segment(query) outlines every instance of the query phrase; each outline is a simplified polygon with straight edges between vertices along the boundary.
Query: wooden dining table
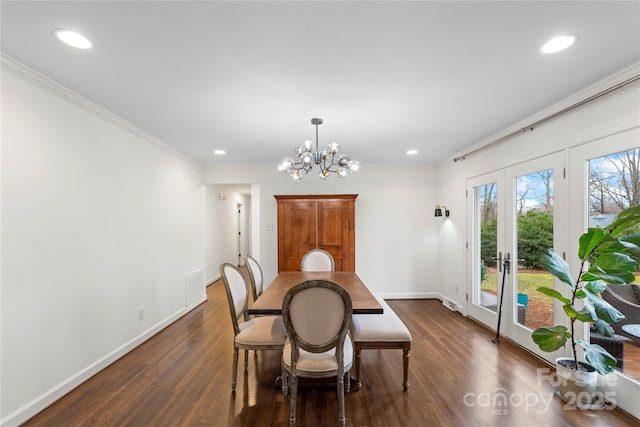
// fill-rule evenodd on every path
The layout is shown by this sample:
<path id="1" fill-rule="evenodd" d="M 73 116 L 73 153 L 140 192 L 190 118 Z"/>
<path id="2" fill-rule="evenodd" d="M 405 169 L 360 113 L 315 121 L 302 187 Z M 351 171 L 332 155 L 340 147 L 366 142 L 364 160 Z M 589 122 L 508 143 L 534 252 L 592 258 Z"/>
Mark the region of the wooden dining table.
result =
<path id="1" fill-rule="evenodd" d="M 249 315 L 282 315 L 282 304 L 285 295 L 289 289 L 298 284 L 310 280 L 325 280 L 333 282 L 343 287 L 350 295 L 352 302 L 352 310 L 353 314 L 383 314 L 383 308 L 355 272 L 315 272 L 288 271 L 280 273 L 248 310 Z"/>

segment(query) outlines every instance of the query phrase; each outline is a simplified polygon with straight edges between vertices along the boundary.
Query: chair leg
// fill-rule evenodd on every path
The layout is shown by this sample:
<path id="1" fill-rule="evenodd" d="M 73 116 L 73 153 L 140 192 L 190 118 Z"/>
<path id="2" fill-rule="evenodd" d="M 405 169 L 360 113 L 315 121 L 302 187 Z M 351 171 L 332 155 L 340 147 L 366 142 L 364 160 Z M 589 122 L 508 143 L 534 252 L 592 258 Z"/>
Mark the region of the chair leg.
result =
<path id="1" fill-rule="evenodd" d="M 361 350 L 362 350 L 361 346 L 357 343 L 355 343 L 355 362 L 354 360 L 355 368 L 355 376 L 356 380 L 355 389 L 358 390 L 361 388 L 360 365 L 361 363 Z"/>
<path id="2" fill-rule="evenodd" d="M 350 371 L 347 371 L 345 375 L 346 381 L 345 388 L 345 390 L 348 394 L 350 392 L 351 384 L 351 378 Z"/>
<path id="3" fill-rule="evenodd" d="M 337 378 L 337 387 L 338 399 L 339 421 L 339 425 L 343 426 L 346 425 L 345 411 L 344 390 L 344 375 L 339 375 Z"/>
<path id="4" fill-rule="evenodd" d="M 290 373 L 289 375 L 289 379 L 290 409 L 289 423 L 290 427 L 295 426 L 296 422 L 296 407 L 297 399 L 298 377 Z"/>
<path id="5" fill-rule="evenodd" d="M 232 377 L 232 381 L 231 386 L 233 392 L 236 388 L 237 376 L 238 358 L 239 356 L 237 347 L 234 347 L 233 358 Z"/>
<path id="6" fill-rule="evenodd" d="M 282 392 L 284 396 L 286 396 L 289 390 L 288 377 L 288 373 L 285 368 L 284 362 L 282 360 L 281 363 L 281 371 Z"/>
<path id="7" fill-rule="evenodd" d="M 247 371 L 248 369 L 248 362 L 249 352 L 250 351 L 246 350 L 244 352 L 244 370 Z"/>

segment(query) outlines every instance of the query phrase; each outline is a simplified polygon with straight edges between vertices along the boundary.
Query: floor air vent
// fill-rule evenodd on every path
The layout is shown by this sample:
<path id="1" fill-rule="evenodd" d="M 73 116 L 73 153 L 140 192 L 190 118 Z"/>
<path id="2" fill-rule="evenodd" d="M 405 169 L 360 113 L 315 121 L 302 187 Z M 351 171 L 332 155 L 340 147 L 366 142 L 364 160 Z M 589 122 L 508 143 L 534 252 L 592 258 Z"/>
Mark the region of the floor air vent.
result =
<path id="1" fill-rule="evenodd" d="M 444 300 L 443 298 L 443 305 L 449 309 L 453 311 L 457 311 L 457 304 L 453 301 L 449 299 L 445 298 Z"/>

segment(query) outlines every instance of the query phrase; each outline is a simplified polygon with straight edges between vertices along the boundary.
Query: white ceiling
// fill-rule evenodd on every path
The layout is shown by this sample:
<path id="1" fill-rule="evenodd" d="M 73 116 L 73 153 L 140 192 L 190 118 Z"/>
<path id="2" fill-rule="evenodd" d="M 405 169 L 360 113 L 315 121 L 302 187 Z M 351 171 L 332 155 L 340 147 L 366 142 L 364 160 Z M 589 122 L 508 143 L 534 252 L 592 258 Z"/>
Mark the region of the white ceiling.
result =
<path id="1" fill-rule="evenodd" d="M 321 147 L 334 140 L 341 143 L 345 153 L 363 163 L 437 162 L 468 146 L 494 134 L 640 60 L 640 1 L 499 1 L 325 2 L 109 1 L 1 1 L 1 51 L 45 75 L 203 163 L 277 163 L 303 140 L 315 138 L 312 116 L 325 119 L 318 132 Z M 80 31 L 94 43 L 92 49 L 84 51 L 65 46 L 51 36 L 56 27 Z M 551 55 L 541 55 L 538 48 L 551 37 L 563 33 L 579 34 L 580 41 L 567 51 Z M 218 158 L 211 150 L 224 148 L 228 155 Z M 404 152 L 413 147 L 421 152 L 410 158 Z"/>

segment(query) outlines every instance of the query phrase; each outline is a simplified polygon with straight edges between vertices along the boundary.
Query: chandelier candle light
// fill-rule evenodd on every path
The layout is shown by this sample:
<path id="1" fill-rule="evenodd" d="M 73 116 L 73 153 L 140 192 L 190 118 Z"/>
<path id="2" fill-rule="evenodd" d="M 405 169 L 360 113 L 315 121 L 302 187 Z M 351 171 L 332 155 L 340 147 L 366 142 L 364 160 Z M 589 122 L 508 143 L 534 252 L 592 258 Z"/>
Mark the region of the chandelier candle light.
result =
<path id="1" fill-rule="evenodd" d="M 335 173 L 338 178 L 345 179 L 352 173 L 357 173 L 359 169 L 359 163 L 343 154 L 339 154 L 341 145 L 335 142 L 330 143 L 328 147 L 319 152 L 318 145 L 318 126 L 324 122 L 321 118 L 312 118 L 310 123 L 316 126 L 316 131 L 315 152 L 312 140 L 305 140 L 299 147 L 294 150 L 296 160 L 291 157 L 285 157 L 277 168 L 282 174 L 291 176 L 296 182 L 302 179 L 303 173 L 308 174 L 312 169 L 315 163 L 320 169 L 319 178 L 325 180 L 329 177 L 330 173 Z"/>

